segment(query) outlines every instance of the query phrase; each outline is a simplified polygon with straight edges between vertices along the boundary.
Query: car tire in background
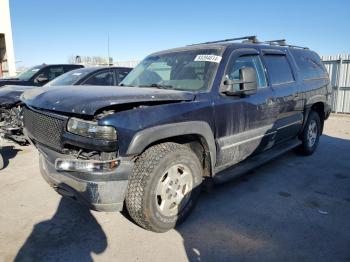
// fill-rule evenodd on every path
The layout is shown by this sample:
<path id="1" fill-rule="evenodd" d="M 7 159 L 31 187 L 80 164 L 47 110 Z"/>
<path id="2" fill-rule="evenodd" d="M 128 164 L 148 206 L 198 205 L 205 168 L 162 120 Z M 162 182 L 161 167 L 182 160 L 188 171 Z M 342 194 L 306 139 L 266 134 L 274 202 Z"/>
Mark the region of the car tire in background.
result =
<path id="1" fill-rule="evenodd" d="M 170 142 L 166 142 L 148 148 L 137 160 L 132 174 L 129 179 L 128 189 L 126 197 L 126 207 L 132 219 L 140 226 L 148 230 L 156 232 L 165 232 L 169 230 L 184 221 L 186 217 L 190 214 L 198 199 L 201 187 L 203 170 L 200 162 L 196 154 L 187 146 Z"/>

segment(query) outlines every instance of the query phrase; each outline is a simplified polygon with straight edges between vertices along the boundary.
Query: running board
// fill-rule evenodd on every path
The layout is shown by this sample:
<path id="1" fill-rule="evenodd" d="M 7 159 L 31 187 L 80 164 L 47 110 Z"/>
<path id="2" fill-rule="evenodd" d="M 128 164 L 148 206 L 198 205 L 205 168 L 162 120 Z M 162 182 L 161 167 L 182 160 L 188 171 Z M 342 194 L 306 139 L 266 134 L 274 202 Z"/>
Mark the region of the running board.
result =
<path id="1" fill-rule="evenodd" d="M 296 147 L 300 145 L 301 141 L 296 138 L 296 139 L 277 145 L 270 149 L 252 157 L 244 161 L 226 169 L 216 174 L 213 178 L 213 182 L 216 184 L 224 183 L 236 177 L 244 174 L 256 168 L 269 161 L 278 157 Z"/>

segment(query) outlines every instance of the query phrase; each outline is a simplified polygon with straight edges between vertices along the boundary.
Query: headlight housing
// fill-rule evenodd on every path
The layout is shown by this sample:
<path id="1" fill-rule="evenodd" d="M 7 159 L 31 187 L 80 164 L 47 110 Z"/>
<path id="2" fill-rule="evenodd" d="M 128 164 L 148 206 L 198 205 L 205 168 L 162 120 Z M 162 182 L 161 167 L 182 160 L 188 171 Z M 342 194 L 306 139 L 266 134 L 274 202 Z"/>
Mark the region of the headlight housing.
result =
<path id="1" fill-rule="evenodd" d="M 87 121 L 76 118 L 70 118 L 67 124 L 67 131 L 71 133 L 86 137 L 105 140 L 110 140 L 112 141 L 117 140 L 117 133 L 115 128 L 111 126 L 100 126 L 96 123 L 98 122 Z"/>

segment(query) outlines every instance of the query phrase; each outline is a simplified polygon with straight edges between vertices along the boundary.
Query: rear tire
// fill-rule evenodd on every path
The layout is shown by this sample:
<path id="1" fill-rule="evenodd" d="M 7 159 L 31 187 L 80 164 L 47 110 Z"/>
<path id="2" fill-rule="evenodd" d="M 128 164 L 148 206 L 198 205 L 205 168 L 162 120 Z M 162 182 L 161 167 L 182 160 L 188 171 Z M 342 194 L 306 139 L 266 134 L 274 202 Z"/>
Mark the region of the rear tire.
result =
<path id="1" fill-rule="evenodd" d="M 203 170 L 200 162 L 197 156 L 189 147 L 179 144 L 168 142 L 153 146 L 146 150 L 139 158 L 136 162 L 132 175 L 130 176 L 126 198 L 126 207 L 131 217 L 137 224 L 145 229 L 157 232 L 165 232 L 169 230 L 184 221 L 186 217 L 190 214 L 198 199 L 201 187 Z"/>
<path id="2" fill-rule="evenodd" d="M 314 153 L 317 147 L 319 142 L 319 138 L 321 134 L 321 121 L 318 113 L 314 111 L 310 111 L 307 121 L 307 122 L 301 135 L 300 136 L 302 143 L 297 149 L 297 152 L 303 155 L 310 155 Z"/>

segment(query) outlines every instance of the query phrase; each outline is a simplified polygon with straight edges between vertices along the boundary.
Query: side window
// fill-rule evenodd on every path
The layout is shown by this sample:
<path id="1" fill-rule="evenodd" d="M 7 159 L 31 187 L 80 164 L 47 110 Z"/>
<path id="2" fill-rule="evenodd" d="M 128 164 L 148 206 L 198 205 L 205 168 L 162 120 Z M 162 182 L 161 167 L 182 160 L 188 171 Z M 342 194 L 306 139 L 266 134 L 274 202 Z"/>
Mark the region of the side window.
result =
<path id="1" fill-rule="evenodd" d="M 39 74 L 41 75 L 49 79 L 47 80 L 50 81 L 64 73 L 64 69 L 63 66 L 51 66 L 46 68 Z"/>
<path id="2" fill-rule="evenodd" d="M 226 72 L 226 77 L 227 77 L 231 80 L 240 80 L 239 71 L 239 69 L 247 67 L 251 67 L 255 69 L 256 70 L 258 85 L 259 88 L 266 87 L 267 83 L 264 69 L 261 61 L 259 56 L 257 55 L 246 55 L 239 57 L 231 64 Z M 240 88 L 238 83 L 234 88 L 238 91 Z"/>
<path id="3" fill-rule="evenodd" d="M 297 66 L 299 67 L 301 76 L 303 80 L 316 79 L 327 77 L 327 73 L 320 59 L 316 53 L 308 51 L 300 50 L 294 50 L 296 51 L 292 51 L 292 53 L 296 62 Z"/>
<path id="4" fill-rule="evenodd" d="M 72 70 L 74 70 L 79 68 L 81 67 L 75 66 L 65 66 L 64 68 L 64 72 L 68 72 Z"/>
<path id="5" fill-rule="evenodd" d="M 130 69 L 126 70 L 128 69 L 117 69 L 116 72 L 117 74 L 118 84 L 126 77 L 131 70 Z"/>
<path id="6" fill-rule="evenodd" d="M 95 74 L 89 78 L 84 82 L 84 85 L 99 85 L 103 86 L 114 85 L 114 74 L 113 70 L 109 71 L 103 71 Z"/>
<path id="7" fill-rule="evenodd" d="M 284 55 L 278 55 L 275 54 L 271 55 L 265 55 L 264 58 L 268 70 L 269 78 L 270 80 L 272 85 L 276 85 L 281 84 L 293 82 L 294 80 L 293 74 L 289 63 L 286 56 Z"/>

